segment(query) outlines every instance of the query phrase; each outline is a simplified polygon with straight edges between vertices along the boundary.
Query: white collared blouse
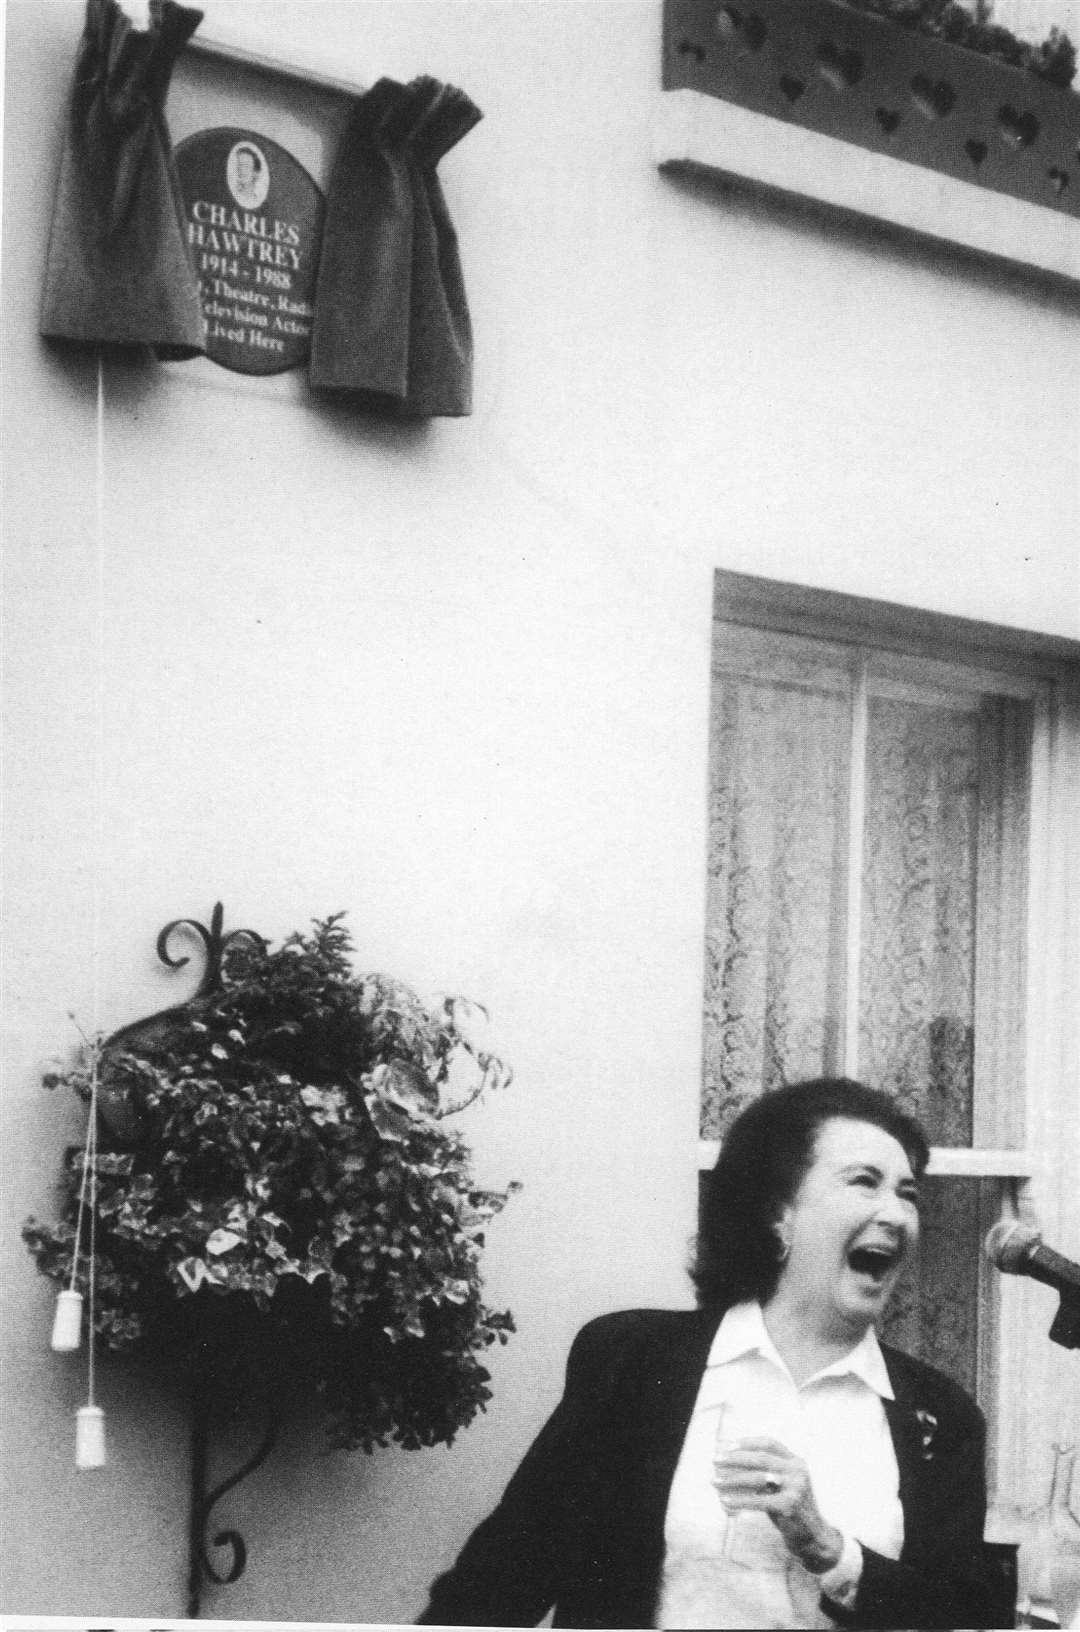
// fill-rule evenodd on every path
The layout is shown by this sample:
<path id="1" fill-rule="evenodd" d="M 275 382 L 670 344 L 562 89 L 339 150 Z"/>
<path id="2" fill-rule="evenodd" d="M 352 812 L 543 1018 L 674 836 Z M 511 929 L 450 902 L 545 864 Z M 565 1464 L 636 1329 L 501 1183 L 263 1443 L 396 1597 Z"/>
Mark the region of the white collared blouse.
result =
<path id="1" fill-rule="evenodd" d="M 897 1460 L 882 1401 L 894 1396 L 882 1353 L 872 1330 L 847 1354 L 798 1386 L 769 1336 L 760 1305 L 751 1301 L 728 1309 L 715 1335 L 670 1491 L 665 1524 L 665 1549 L 657 1625 L 664 1628 L 823 1628 L 835 1625 L 821 1606 L 822 1593 L 845 1608 L 852 1604 L 862 1566 L 861 1542 L 887 1557 L 899 1558 L 904 1535 Z M 806 1462 L 819 1510 L 845 1537 L 840 1562 L 824 1575 L 814 1576 L 791 1556 L 773 1522 L 763 1513 L 726 1514 L 713 1483 L 713 1460 L 718 1440 L 753 1436 L 773 1436 Z"/>

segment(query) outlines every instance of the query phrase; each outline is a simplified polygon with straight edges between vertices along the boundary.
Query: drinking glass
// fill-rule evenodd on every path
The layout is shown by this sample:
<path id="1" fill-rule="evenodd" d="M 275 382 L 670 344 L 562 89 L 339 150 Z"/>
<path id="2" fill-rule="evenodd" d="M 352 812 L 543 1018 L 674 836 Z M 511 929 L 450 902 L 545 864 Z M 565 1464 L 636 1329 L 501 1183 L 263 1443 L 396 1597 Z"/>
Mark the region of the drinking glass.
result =
<path id="1" fill-rule="evenodd" d="M 753 1431 L 752 1425 L 746 1421 L 745 1413 L 735 1403 L 725 1402 L 720 1405 L 714 1444 L 714 1468 L 716 1459 L 732 1449 L 743 1439 L 750 1437 Z M 733 1512 L 724 1507 L 725 1526 L 720 1549 L 721 1556 L 729 1562 L 741 1563 L 739 1542 L 747 1522 L 753 1515 L 742 1512 Z"/>

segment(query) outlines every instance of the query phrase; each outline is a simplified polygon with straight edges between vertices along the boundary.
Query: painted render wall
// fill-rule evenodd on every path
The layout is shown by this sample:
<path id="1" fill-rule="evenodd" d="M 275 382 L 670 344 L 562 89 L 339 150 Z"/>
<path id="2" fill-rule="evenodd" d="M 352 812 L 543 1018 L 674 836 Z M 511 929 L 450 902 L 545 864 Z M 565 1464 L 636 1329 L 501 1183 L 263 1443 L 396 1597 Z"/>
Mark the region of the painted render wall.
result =
<path id="1" fill-rule="evenodd" d="M 206 0 L 206 28 L 287 57 L 294 50 L 357 82 L 427 72 L 466 88 L 487 117 L 441 167 L 460 238 L 478 343 L 474 417 L 397 428 L 150 364 L 107 375 L 105 565 L 95 559 L 94 369 L 43 347 L 35 320 L 62 118 L 82 11 L 67 0 L 8 0 L 4 228 L 5 647 L 4 1370 L 6 1500 L 4 1612 L 174 1617 L 183 1612 L 186 1441 L 182 1409 L 149 1378 L 103 1368 L 111 1462 L 99 1475 L 75 1474 L 71 1414 L 83 1396 L 81 1365 L 47 1351 L 52 1298 L 17 1236 L 27 1212 L 49 1213 L 62 1144 L 82 1131 L 74 1107 L 40 1090 L 42 1064 L 73 1044 L 72 1021 L 110 1028 L 184 995 L 153 958 L 160 925 L 225 900 L 227 920 L 278 938 L 317 915 L 347 908 L 362 965 L 486 1003 L 517 1081 L 467 1118 L 481 1176 L 525 1185 L 489 1233 L 489 1298 L 514 1309 L 520 1333 L 494 1361 L 494 1404 L 450 1451 L 328 1458 L 305 1423 L 219 1513 L 245 1533 L 251 1560 L 241 1583 L 206 1598 L 210 1617 L 408 1621 L 556 1399 L 569 1336 L 585 1318 L 618 1304 L 690 1302 L 684 1270 L 693 1223 L 699 1069 L 711 577 L 718 566 L 1079 637 L 1078 301 L 1015 276 L 655 171 L 649 135 L 659 82 L 660 0 Z M 95 742 L 105 765 L 95 817 Z"/>

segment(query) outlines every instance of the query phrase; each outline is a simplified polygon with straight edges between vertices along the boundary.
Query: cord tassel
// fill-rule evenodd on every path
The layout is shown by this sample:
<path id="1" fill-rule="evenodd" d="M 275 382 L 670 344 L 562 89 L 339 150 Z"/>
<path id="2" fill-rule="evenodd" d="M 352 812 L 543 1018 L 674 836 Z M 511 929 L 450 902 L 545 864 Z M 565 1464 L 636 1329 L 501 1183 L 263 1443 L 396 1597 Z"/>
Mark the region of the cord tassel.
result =
<path id="1" fill-rule="evenodd" d="M 83 1296 L 79 1291 L 69 1289 L 60 1291 L 57 1297 L 51 1341 L 52 1350 L 59 1353 L 77 1352 L 81 1345 Z"/>
<path id="2" fill-rule="evenodd" d="M 103 1467 L 106 1462 L 105 1435 L 105 1417 L 101 1407 L 90 1403 L 78 1409 L 76 1416 L 76 1469 L 81 1470 L 93 1470 Z"/>
<path id="3" fill-rule="evenodd" d="M 95 1337 L 94 1322 L 96 1298 L 96 1237 L 98 1190 L 98 1046 L 95 1042 L 90 1079 L 90 1105 L 69 1286 L 58 1293 L 51 1341 L 53 1351 L 63 1353 L 78 1351 L 81 1345 L 83 1296 L 76 1286 L 82 1242 L 84 1219 L 88 1218 L 88 1321 L 87 1325 L 88 1387 L 87 1403 L 77 1411 L 75 1461 L 78 1471 L 102 1468 L 106 1463 L 104 1411 L 95 1403 Z"/>
<path id="4" fill-rule="evenodd" d="M 96 1239 L 98 1188 L 98 1104 L 99 1064 L 98 1049 L 95 1043 L 91 1080 L 89 1135 L 84 1160 L 89 1164 L 89 1224 L 88 1325 L 87 1340 L 88 1362 L 88 1403 L 78 1410 L 76 1426 L 76 1469 L 93 1470 L 104 1466 L 106 1461 L 104 1411 L 95 1403 L 95 1324 L 96 1290 Z"/>

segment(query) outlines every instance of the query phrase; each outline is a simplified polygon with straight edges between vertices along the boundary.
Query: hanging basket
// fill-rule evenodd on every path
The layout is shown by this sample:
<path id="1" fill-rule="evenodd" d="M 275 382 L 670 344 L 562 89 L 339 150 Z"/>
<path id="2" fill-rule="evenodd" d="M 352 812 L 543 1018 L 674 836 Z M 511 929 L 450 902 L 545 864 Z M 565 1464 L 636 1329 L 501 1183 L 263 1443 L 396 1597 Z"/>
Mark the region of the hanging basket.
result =
<path id="1" fill-rule="evenodd" d="M 1080 97 L 1027 71 L 927 36 L 834 0 L 666 0 L 664 19 L 664 90 L 690 90 L 1072 217 L 1080 217 Z"/>

